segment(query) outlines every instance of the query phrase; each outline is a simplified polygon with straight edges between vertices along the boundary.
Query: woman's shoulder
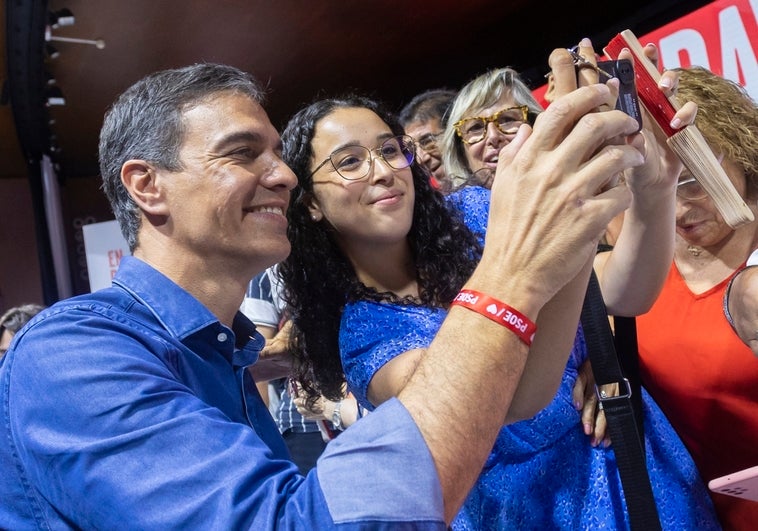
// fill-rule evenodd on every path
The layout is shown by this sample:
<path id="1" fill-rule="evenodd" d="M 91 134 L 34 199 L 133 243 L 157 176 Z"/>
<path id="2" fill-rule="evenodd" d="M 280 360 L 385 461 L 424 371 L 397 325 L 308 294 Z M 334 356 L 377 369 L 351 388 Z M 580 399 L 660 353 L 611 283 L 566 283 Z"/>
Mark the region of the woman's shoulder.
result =
<path id="1" fill-rule="evenodd" d="M 420 305 L 404 304 L 383 301 L 361 300 L 346 304 L 342 316 L 342 325 L 359 326 L 363 323 L 368 323 L 372 327 L 384 325 L 393 328 L 400 322 L 427 319 L 439 312 L 445 312 L 442 310 Z"/>
<path id="2" fill-rule="evenodd" d="M 369 301 L 365 300 L 348 304 L 343 312 L 340 328 L 340 340 L 341 348 L 350 345 L 349 350 L 364 350 L 369 345 L 374 345 L 386 342 L 407 341 L 412 337 L 417 341 L 423 337 L 427 341 L 434 337 L 446 314 L 445 309 L 414 305 L 408 305 L 385 302 Z"/>
<path id="3" fill-rule="evenodd" d="M 465 186 L 448 195 L 447 197 L 448 203 L 451 207 L 459 212 L 462 217 L 464 223 L 479 239 L 482 245 L 488 221 L 490 198 L 490 190 L 476 186 Z"/>
<path id="4" fill-rule="evenodd" d="M 339 334 L 339 346 L 343 369 L 350 388 L 362 405 L 368 406 L 367 394 L 368 386 L 375 373 L 391 360 L 409 350 L 427 347 L 431 342 L 446 314 L 445 310 L 420 306 L 371 301 L 359 301 L 347 305 L 344 310 Z"/>

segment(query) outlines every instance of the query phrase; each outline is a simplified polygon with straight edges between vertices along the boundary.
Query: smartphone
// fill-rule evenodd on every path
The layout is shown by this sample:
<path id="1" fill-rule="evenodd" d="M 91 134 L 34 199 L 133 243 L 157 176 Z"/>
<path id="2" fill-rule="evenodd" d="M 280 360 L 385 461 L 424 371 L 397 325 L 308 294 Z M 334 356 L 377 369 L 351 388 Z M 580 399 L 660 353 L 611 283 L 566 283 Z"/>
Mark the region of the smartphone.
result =
<path id="1" fill-rule="evenodd" d="M 634 69 L 632 61 L 628 59 L 598 61 L 597 66 L 600 71 L 600 82 L 606 82 L 612 77 L 616 77 L 620 81 L 619 94 L 616 105 L 616 109 L 621 110 L 633 118 L 638 122 L 640 129 L 642 125 L 642 114 L 640 108 L 640 104 L 636 87 Z M 607 72 L 611 76 L 607 77 L 603 72 Z"/>
<path id="2" fill-rule="evenodd" d="M 758 501 L 758 466 L 746 469 L 708 481 L 708 488 L 714 492 L 734 496 L 754 501 Z"/>

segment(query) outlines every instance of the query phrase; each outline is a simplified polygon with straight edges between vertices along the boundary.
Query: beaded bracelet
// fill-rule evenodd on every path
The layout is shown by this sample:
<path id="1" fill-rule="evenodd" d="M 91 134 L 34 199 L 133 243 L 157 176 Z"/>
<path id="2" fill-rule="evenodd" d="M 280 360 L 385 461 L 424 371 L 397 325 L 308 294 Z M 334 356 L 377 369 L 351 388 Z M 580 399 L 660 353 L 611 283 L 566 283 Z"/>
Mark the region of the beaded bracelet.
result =
<path id="1" fill-rule="evenodd" d="M 450 304 L 464 307 L 482 315 L 514 332 L 527 346 L 531 345 L 537 328 L 535 323 L 516 309 L 502 302 L 487 295 L 473 290 L 462 289 Z"/>

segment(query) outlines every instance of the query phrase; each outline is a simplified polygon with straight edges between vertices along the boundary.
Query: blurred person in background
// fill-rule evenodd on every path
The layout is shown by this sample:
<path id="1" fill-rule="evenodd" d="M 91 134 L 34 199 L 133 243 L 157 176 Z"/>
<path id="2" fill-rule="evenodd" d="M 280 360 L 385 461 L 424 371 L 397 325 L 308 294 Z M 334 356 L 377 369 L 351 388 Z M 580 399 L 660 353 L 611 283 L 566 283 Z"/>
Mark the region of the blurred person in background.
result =
<path id="1" fill-rule="evenodd" d="M 315 411 L 309 409 L 303 400 L 298 404 L 296 393 L 293 397 L 293 383 L 288 376 L 269 380 L 266 391 L 269 399 L 269 409 L 288 448 L 292 459 L 304 476 L 313 468 L 329 441 L 357 420 L 357 405 L 354 399 L 345 398 L 338 401 L 332 401 L 321 397 L 313 404 Z M 257 330 L 268 340 L 261 356 L 277 356 L 291 360 L 287 352 L 291 326 L 284 316 L 285 305 L 280 295 L 281 283 L 277 273 L 277 266 L 273 266 L 258 275 L 250 283 L 241 310 L 255 325 Z"/>
<path id="2" fill-rule="evenodd" d="M 12 339 L 15 335 L 27 322 L 45 307 L 37 304 L 25 304 L 8 309 L 0 318 L 0 357 L 3 356 L 10 346 Z"/>
<path id="3" fill-rule="evenodd" d="M 446 173 L 439 144 L 447 122 L 448 113 L 456 95 L 455 91 L 447 89 L 433 89 L 419 94 L 403 107 L 399 115 L 399 120 L 405 131 L 413 140 L 416 146 L 416 157 L 420 164 L 430 171 L 432 178 L 432 185 L 445 193 L 450 191 L 451 183 Z"/>

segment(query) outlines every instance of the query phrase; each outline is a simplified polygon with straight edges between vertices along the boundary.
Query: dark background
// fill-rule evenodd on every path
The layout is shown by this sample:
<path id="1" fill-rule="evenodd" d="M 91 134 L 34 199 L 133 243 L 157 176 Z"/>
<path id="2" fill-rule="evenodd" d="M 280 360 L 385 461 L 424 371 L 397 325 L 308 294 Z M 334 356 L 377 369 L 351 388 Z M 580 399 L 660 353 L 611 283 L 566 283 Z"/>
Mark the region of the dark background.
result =
<path id="1" fill-rule="evenodd" d="M 534 87 L 542 84 L 548 55 L 554 47 L 574 45 L 586 35 L 600 48 L 617 32 L 628 28 L 642 35 L 708 3 L 704 1 L 663 0 L 630 2 L 486 0 L 363 0 L 122 0 L 0 0 L 5 33 L 0 46 L 5 99 L 0 111 L 0 249 L 6 261 L 0 268 L 0 309 L 29 300 L 51 303 L 58 297 L 51 269 L 36 161 L 43 152 L 51 155 L 58 171 L 75 292 L 88 291 L 80 230 L 80 224 L 112 218 L 98 187 L 97 138 L 104 111 L 119 93 L 148 72 L 203 61 L 228 63 L 253 73 L 268 87 L 268 111 L 274 125 L 281 127 L 292 113 L 315 98 L 352 88 L 375 96 L 398 108 L 418 92 L 434 87 L 458 88 L 475 76 L 493 67 L 512 66 Z M 75 16 L 75 25 L 51 29 L 54 36 L 105 40 L 105 48 L 65 42 L 50 42 L 61 54 L 52 60 L 44 52 L 44 35 L 47 12 L 69 8 Z M 44 107 L 47 75 L 51 75 L 67 100 L 64 106 Z"/>

